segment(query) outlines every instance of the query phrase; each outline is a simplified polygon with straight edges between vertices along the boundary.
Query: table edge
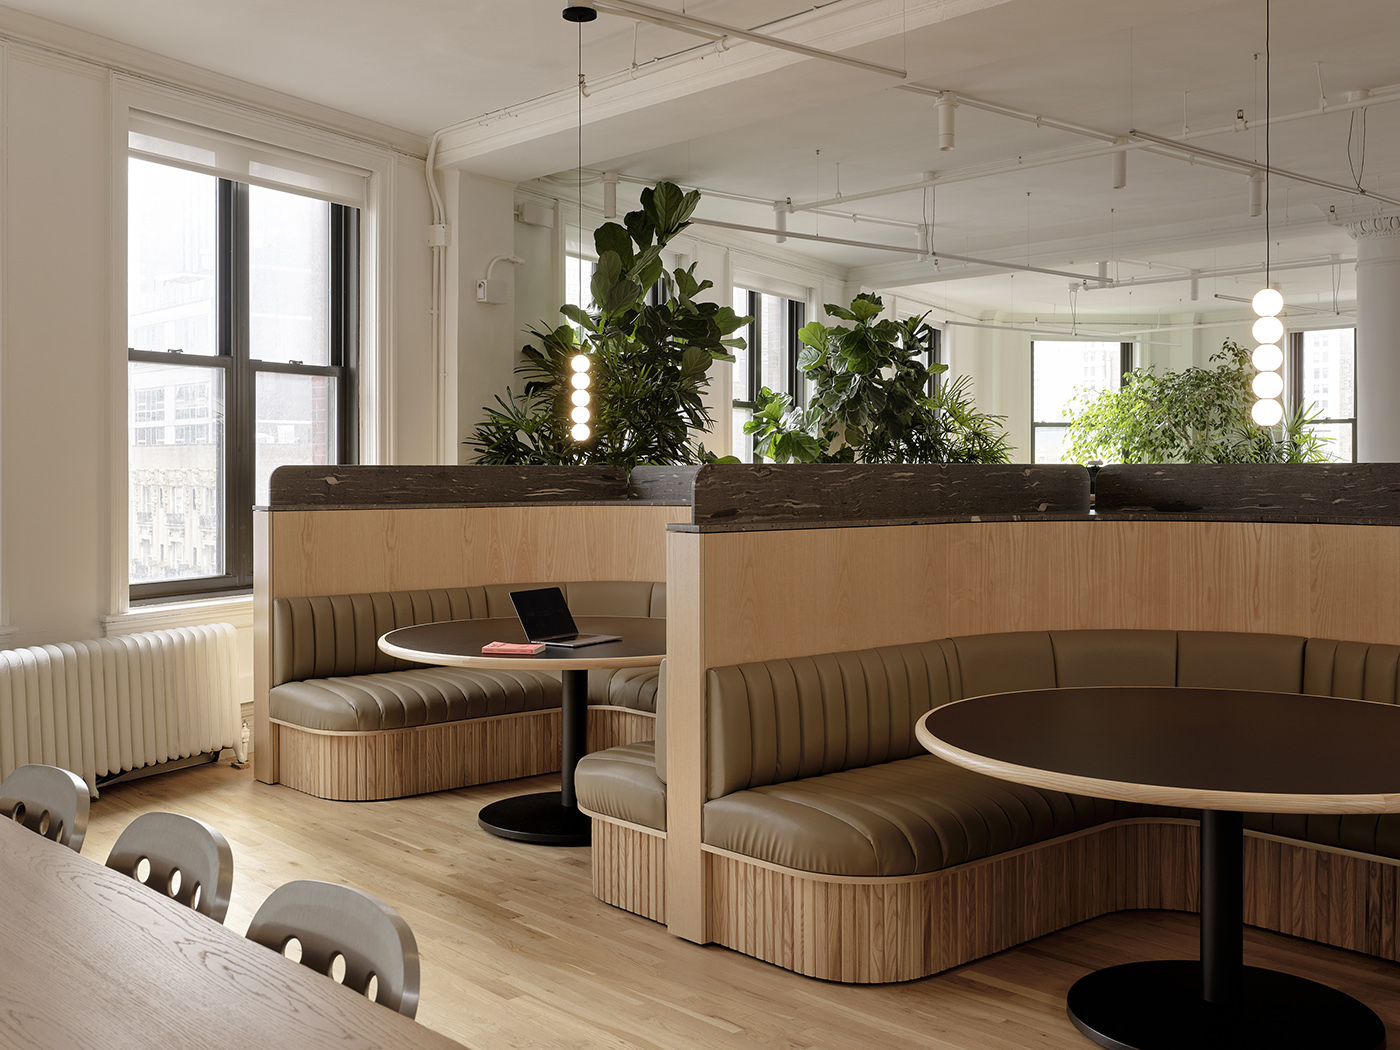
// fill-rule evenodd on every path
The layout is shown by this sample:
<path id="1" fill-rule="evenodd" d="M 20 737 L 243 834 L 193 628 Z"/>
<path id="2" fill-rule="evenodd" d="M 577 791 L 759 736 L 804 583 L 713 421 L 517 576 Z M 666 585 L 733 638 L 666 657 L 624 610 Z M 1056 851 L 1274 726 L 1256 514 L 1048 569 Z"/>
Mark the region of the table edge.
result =
<path id="1" fill-rule="evenodd" d="M 926 726 L 937 707 L 920 716 L 915 726 L 916 739 L 930 752 L 956 765 L 999 779 L 1041 788 L 1122 801 L 1222 811 L 1341 814 L 1400 812 L 1400 794 L 1326 795 L 1291 793 L 1243 792 L 1108 780 L 1023 766 L 967 751 L 937 737 Z M 951 702 L 962 703 L 978 698 L 972 697 Z"/>

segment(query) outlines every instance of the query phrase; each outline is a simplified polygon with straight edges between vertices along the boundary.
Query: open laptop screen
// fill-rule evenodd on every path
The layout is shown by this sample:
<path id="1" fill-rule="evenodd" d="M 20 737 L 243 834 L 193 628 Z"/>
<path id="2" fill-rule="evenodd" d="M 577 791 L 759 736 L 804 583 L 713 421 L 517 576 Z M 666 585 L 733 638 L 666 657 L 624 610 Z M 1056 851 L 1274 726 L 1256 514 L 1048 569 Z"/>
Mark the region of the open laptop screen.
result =
<path id="1" fill-rule="evenodd" d="M 518 617 L 528 639 L 532 641 L 547 641 L 553 639 L 568 639 L 576 636 L 578 631 L 561 590 L 557 587 L 509 592 Z"/>

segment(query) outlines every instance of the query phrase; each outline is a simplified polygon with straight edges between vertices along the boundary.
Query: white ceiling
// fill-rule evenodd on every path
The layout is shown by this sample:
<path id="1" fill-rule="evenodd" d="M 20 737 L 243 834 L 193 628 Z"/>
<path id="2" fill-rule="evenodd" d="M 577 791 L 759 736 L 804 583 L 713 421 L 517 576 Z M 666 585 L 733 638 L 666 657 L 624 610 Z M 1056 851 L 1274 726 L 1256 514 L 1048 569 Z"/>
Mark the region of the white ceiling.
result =
<path id="1" fill-rule="evenodd" d="M 170 0 L 11 0 L 10 6 L 425 136 L 439 130 L 451 164 L 518 181 L 572 168 L 579 148 L 577 81 L 580 29 L 562 19 L 558 0 L 223 0 L 218 5 Z M 591 86 L 582 125 L 584 166 L 654 180 L 662 177 L 759 201 L 833 198 L 849 194 L 916 181 L 927 171 L 958 172 L 1096 146 L 1091 139 L 963 106 L 958 109 L 956 149 L 938 152 L 934 99 L 896 88 L 894 79 L 743 43 L 722 56 L 709 46 L 654 72 L 649 61 L 698 47 L 695 37 L 605 15 L 582 27 L 582 67 Z M 908 70 L 907 83 L 943 89 L 1118 135 L 1135 128 L 1166 136 L 1233 123 L 1237 109 L 1263 116 L 1265 0 L 848 0 L 816 5 L 785 0 L 651 0 L 651 4 L 796 39 Z M 1191 302 L 1188 283 L 1142 283 L 1178 272 L 1259 266 L 1264 257 L 1264 220 L 1248 218 L 1246 176 L 1136 151 L 1129 153 L 1127 188 L 1112 191 L 1108 156 L 955 182 L 931 194 L 936 247 L 949 252 L 1093 275 L 1100 261 L 1132 287 L 1081 289 L 1073 306 L 1078 315 L 1144 319 L 1159 312 L 1240 311 L 1214 294 L 1248 295 L 1259 276 L 1205 277 Z M 1351 91 L 1400 85 L 1400 4 L 1392 0 L 1272 0 L 1272 111 L 1275 117 L 1319 106 L 1318 66 L 1330 104 L 1344 102 Z M 1064 318 L 1072 309 L 1068 278 L 919 262 L 883 251 L 790 242 L 786 249 L 857 270 L 858 277 L 980 315 L 1001 312 Z M 1274 176 L 1271 182 L 1272 261 L 1282 265 L 1354 255 L 1354 244 L 1327 210 L 1352 218 L 1400 208 Z M 1274 126 L 1271 164 L 1338 183 L 1352 183 L 1347 137 L 1358 160 L 1360 115 L 1333 113 Z M 881 223 L 800 212 L 789 217 L 791 230 L 911 246 L 926 203 L 920 190 L 832 206 Z M 1400 198 L 1400 102 L 1370 107 L 1366 114 L 1365 189 Z M 1353 269 L 1325 264 L 1276 276 L 1290 302 L 1325 306 L 1354 299 Z M 765 227 L 773 225 L 772 207 L 709 196 L 700 214 Z M 1263 160 L 1263 131 L 1215 135 L 1196 144 L 1248 160 Z"/>

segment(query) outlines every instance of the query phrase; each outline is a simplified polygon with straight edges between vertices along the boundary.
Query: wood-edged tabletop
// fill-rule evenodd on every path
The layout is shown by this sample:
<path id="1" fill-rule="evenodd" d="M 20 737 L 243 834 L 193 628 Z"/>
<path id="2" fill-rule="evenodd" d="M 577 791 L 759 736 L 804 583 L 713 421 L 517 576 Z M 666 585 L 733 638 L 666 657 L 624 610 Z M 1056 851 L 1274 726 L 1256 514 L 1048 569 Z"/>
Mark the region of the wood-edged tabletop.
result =
<path id="1" fill-rule="evenodd" d="M 202 1050 L 221 1044 L 280 1050 L 366 1050 L 373 1047 L 412 1050 L 463 1050 L 457 1043 L 310 970 L 123 875 L 6 820 L 0 823 L 0 1046 L 22 1050 L 106 1050 L 116 1047 L 158 1046 L 164 1050 Z"/>
<path id="2" fill-rule="evenodd" d="M 1166 687 L 1098 687 L 1021 691 L 970 698 L 931 710 L 916 724 L 917 737 L 927 749 L 953 763 L 1005 780 L 1102 798 L 1227 811 L 1323 813 L 1400 812 L 1400 706 L 1336 698 L 1243 690 Z"/>
<path id="3" fill-rule="evenodd" d="M 516 617 L 444 621 L 402 628 L 385 633 L 379 640 L 379 648 L 390 655 L 423 663 L 489 669 L 522 668 L 545 671 L 580 670 L 658 665 L 666 653 L 666 621 L 660 618 L 579 616 L 574 619 L 581 634 L 620 635 L 622 640 L 574 649 L 551 647 L 534 656 L 491 656 L 480 653 L 483 646 L 493 641 L 522 642 L 527 640 Z"/>

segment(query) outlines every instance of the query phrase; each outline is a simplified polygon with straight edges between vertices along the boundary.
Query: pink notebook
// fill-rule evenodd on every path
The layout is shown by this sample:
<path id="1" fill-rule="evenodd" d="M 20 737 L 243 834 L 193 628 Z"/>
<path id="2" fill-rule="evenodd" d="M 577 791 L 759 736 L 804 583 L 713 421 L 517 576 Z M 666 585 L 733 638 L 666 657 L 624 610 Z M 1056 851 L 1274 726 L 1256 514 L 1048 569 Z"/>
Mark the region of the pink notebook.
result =
<path id="1" fill-rule="evenodd" d="M 533 656 L 543 652 L 546 648 L 545 643 L 514 643 L 498 641 L 493 641 L 482 647 L 482 654 L 487 655 Z"/>

